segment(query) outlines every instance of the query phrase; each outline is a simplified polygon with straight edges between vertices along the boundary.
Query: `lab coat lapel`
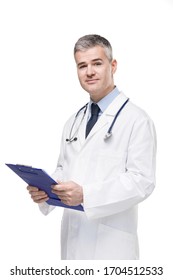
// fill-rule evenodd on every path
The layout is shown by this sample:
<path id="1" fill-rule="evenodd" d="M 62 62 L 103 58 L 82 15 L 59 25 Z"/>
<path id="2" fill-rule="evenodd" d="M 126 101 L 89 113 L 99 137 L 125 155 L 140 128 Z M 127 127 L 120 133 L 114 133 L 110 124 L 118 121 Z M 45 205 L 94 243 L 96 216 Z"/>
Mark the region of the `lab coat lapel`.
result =
<path id="1" fill-rule="evenodd" d="M 120 93 L 113 101 L 108 107 L 105 111 L 100 117 L 97 122 L 94 126 L 86 139 L 87 142 L 97 131 L 98 131 L 104 126 L 107 124 L 108 124 L 108 128 L 110 126 L 113 120 L 113 119 L 123 104 L 127 99 L 127 98 L 121 91 Z M 105 135 L 107 131 L 105 129 Z M 85 125 L 86 127 L 86 122 Z"/>

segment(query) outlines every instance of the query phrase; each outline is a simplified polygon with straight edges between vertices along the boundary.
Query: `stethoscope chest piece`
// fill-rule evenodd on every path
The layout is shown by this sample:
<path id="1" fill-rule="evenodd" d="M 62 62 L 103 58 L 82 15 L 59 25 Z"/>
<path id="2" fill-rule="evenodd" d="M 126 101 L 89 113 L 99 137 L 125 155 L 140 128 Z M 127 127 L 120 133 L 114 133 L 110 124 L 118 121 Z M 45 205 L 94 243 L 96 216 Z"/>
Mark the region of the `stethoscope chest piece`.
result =
<path id="1" fill-rule="evenodd" d="M 116 121 L 118 116 L 119 116 L 120 113 L 128 102 L 129 101 L 129 97 L 122 105 L 114 117 L 114 118 L 106 134 L 105 135 L 104 140 L 108 140 L 112 135 L 112 130 L 114 125 Z"/>
<path id="2" fill-rule="evenodd" d="M 104 137 L 104 140 L 108 140 L 112 135 L 112 132 L 107 132 Z"/>

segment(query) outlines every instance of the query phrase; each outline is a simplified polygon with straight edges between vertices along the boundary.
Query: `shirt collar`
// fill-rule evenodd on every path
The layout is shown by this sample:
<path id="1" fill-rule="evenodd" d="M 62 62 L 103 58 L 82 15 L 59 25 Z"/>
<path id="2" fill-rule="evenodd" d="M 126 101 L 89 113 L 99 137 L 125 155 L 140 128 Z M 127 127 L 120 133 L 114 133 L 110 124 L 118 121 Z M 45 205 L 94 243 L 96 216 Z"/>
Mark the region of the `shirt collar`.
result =
<path id="1" fill-rule="evenodd" d="M 118 95 L 120 92 L 116 86 L 109 94 L 104 97 L 98 102 L 97 103 L 97 104 L 99 107 L 101 111 L 102 114 L 112 102 Z M 91 104 L 94 103 L 91 99 L 90 102 L 89 107 L 91 107 Z"/>

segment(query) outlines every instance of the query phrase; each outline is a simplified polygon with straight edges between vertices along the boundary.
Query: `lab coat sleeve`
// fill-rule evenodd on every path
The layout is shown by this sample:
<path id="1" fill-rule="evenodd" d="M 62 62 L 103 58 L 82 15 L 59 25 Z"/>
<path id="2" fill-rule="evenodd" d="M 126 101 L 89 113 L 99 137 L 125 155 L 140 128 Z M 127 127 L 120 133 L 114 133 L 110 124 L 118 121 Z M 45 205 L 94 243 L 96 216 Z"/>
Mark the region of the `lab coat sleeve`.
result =
<path id="1" fill-rule="evenodd" d="M 152 192 L 155 186 L 155 170 L 156 148 L 156 138 L 155 129 L 152 121 L 147 116 L 136 120 L 132 129 L 127 149 L 127 154 L 124 171 L 117 173 L 115 171 L 115 176 L 99 182 L 94 182 L 91 184 L 83 186 L 84 198 L 84 209 L 88 218 L 91 219 L 109 216 L 126 210 L 147 198 Z"/>

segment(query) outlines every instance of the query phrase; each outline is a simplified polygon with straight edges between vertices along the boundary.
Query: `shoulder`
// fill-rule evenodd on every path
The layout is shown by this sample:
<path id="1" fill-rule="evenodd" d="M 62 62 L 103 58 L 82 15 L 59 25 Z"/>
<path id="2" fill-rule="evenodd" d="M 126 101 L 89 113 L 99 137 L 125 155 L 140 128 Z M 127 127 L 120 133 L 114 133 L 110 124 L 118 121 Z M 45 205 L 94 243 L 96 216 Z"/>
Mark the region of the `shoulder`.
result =
<path id="1" fill-rule="evenodd" d="M 145 135 L 146 138 L 148 134 L 152 135 L 153 139 L 155 138 L 156 140 L 156 132 L 155 125 L 153 121 L 146 111 L 133 103 L 130 101 L 128 105 L 127 110 L 129 110 L 129 114 L 128 119 L 129 119 L 129 123 L 131 123 L 132 130 L 134 135 L 137 135 L 134 137 L 137 137 L 142 134 L 139 133 L 142 132 L 144 133 L 141 135 Z"/>
<path id="2" fill-rule="evenodd" d="M 131 112 L 131 114 L 132 114 L 136 117 L 150 118 L 147 112 L 142 108 L 135 104 L 130 100 L 128 106 L 129 112 Z"/>
<path id="3" fill-rule="evenodd" d="M 146 126 L 153 127 L 154 130 L 154 123 L 150 116 L 149 115 L 145 110 L 134 103 L 133 102 L 130 98 L 125 108 L 127 108 L 126 109 L 122 111 L 122 120 L 123 118 L 125 122 L 128 122 L 128 125 L 133 128 L 138 127 Z M 127 98 L 122 91 L 121 93 L 122 97 L 121 98 L 127 99 Z"/>
<path id="4" fill-rule="evenodd" d="M 146 119 L 151 120 L 150 116 L 148 114 L 145 110 L 134 103 L 133 102 L 133 101 L 121 91 L 120 92 L 119 94 L 112 103 L 108 110 L 110 111 L 108 112 L 114 115 L 114 112 L 120 108 L 127 100 L 129 98 L 129 100 L 127 104 L 125 106 L 125 110 L 123 109 L 121 113 L 121 116 L 127 119 L 127 117 L 129 122 L 132 121 L 143 119 Z"/>

